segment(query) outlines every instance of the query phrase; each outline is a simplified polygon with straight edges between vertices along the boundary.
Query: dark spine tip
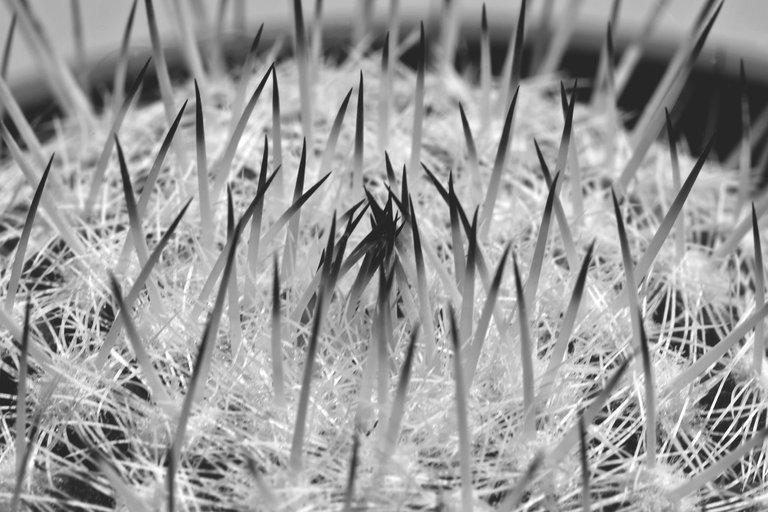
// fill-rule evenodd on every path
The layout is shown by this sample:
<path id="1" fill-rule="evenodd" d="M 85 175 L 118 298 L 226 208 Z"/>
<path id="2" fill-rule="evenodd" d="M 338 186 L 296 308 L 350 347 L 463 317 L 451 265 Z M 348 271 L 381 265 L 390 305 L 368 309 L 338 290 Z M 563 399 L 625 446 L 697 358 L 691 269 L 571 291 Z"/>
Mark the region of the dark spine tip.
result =
<path id="1" fill-rule="evenodd" d="M 264 26 L 264 23 L 262 22 L 259 27 L 250 47 L 249 51 L 249 55 L 254 55 L 259 45 L 259 44 Z"/>
<path id="2" fill-rule="evenodd" d="M 382 69 L 386 71 L 388 69 L 389 59 L 389 49 L 390 31 L 388 30 L 385 35 L 384 45 L 382 51 Z"/>

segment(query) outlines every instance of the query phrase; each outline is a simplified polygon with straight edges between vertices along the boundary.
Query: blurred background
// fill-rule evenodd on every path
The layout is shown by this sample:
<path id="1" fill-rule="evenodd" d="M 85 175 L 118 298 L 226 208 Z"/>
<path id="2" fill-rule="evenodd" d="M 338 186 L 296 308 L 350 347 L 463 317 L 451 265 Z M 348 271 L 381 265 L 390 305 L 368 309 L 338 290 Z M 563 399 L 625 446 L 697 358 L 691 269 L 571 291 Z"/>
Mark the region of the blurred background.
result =
<path id="1" fill-rule="evenodd" d="M 60 52 L 68 59 L 73 60 L 76 54 L 73 7 L 79 9 L 82 19 L 85 57 L 90 65 L 97 66 L 115 56 L 132 0 L 28 0 Z M 765 21 L 768 17 L 768 2 L 761 0 L 734 0 L 726 2 L 710 36 L 700 63 L 704 65 L 717 56 L 730 73 L 738 70 L 738 58 L 743 58 L 751 76 L 768 80 L 768 34 L 765 29 Z M 274 34 L 291 29 L 290 0 L 232 0 L 220 2 L 205 0 L 183 0 L 210 11 L 214 19 L 221 3 L 229 11 L 224 29 L 230 35 L 249 36 L 264 21 L 266 31 Z M 703 0 L 671 0 L 660 18 L 649 47 L 648 58 L 659 58 L 668 53 L 688 30 Z M 572 44 L 580 48 L 598 47 L 602 41 L 613 0 L 584 0 L 576 18 Z M 614 30 L 617 50 L 638 35 L 643 21 L 650 10 L 658 9 L 659 1 L 624 1 L 620 5 L 618 23 Z M 33 80 L 36 72 L 36 62 L 21 33 L 15 37 L 7 76 L 10 84 L 18 87 Z M 492 37 L 504 41 L 516 18 L 520 2 L 512 0 L 485 0 Z M 346 21 L 353 19 L 366 0 L 324 0 L 323 7 L 325 22 L 336 29 L 343 28 Z M 428 20 L 438 15 L 445 0 L 400 1 L 404 25 L 412 25 L 420 20 Z M 477 0 L 453 0 L 457 5 L 465 37 L 476 38 L 479 30 L 481 2 Z M 145 20 L 143 1 L 139 1 L 132 39 L 135 50 L 149 50 L 149 36 Z M 169 20 L 168 0 L 155 0 L 159 26 L 167 44 L 173 45 L 178 36 Z M 11 20 L 13 0 L 6 0 L 0 15 L 0 40 L 5 41 Z M 390 0 L 373 0 L 373 18 L 382 25 L 386 20 Z M 528 0 L 529 25 L 535 25 L 536 19 L 547 0 Z M 316 2 L 304 0 L 304 9 L 308 19 Z M 555 0 L 553 4 L 556 11 L 563 9 L 566 3 L 579 0 Z"/>
<path id="2" fill-rule="evenodd" d="M 722 155 L 730 150 L 739 132 L 738 81 L 739 61 L 743 59 L 751 84 L 749 92 L 753 119 L 758 116 L 766 102 L 765 84 L 768 80 L 768 35 L 763 26 L 768 17 L 768 0 L 733 0 L 726 2 L 697 62 L 697 69 L 684 95 L 689 102 L 708 107 L 674 114 L 694 152 L 711 130 L 718 129 L 717 151 Z M 131 0 L 28 0 L 59 52 L 75 66 L 82 66 L 97 96 L 108 87 L 123 30 L 131 5 Z M 266 42 L 292 34 L 291 2 L 287 0 L 154 0 L 165 47 L 172 49 L 180 38 L 175 24 L 170 23 L 173 2 L 188 2 L 192 11 L 209 10 L 209 19 L 216 20 L 222 7 L 222 33 L 241 53 L 246 50 L 259 24 L 264 22 Z M 670 0 L 664 8 L 631 84 L 621 97 L 620 106 L 628 112 L 636 111 L 648 99 L 678 43 L 689 31 L 704 0 Z M 570 3 L 581 2 L 577 15 L 573 17 L 573 34 L 560 67 L 566 75 L 593 77 L 614 0 L 551 0 L 555 18 Z M 480 0 L 401 0 L 402 24 L 401 37 L 423 19 L 427 25 L 437 19 L 445 3 L 455 3 L 460 21 L 459 57 L 471 61 L 477 60 L 481 4 Z M 14 35 L 6 78 L 18 100 L 31 111 L 38 112 L 48 104 L 46 85 L 38 79 L 39 67 L 20 29 Z M 371 8 L 374 29 L 386 23 L 390 0 L 324 0 L 324 37 L 331 40 L 349 38 L 365 5 Z M 486 0 L 490 32 L 494 43 L 494 68 L 500 68 L 520 3 L 516 0 Z M 621 1 L 617 23 L 613 31 L 618 59 L 626 45 L 637 37 L 648 14 L 664 4 L 658 0 L 636 1 Z M 139 0 L 132 36 L 133 65 L 137 66 L 151 52 L 143 0 Z M 549 0 L 528 0 L 527 45 L 536 37 L 537 21 Z M 20 0 L 6 0 L 0 8 L 0 42 L 5 43 L 11 21 L 12 4 Z M 207 26 L 196 26 L 199 39 L 211 38 L 215 28 L 215 21 Z M 305 21 L 309 22 L 316 0 L 304 0 Z M 74 36 L 78 17 L 83 28 L 80 41 Z"/>

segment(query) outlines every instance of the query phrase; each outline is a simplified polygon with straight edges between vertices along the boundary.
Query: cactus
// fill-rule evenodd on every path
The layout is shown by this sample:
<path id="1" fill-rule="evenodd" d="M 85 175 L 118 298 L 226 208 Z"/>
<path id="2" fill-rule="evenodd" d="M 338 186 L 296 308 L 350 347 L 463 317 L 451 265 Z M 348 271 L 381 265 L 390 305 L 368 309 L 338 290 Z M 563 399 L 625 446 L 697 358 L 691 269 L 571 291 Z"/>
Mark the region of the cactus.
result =
<path id="1" fill-rule="evenodd" d="M 4 303 L 0 310 L 3 392 L 0 425 L 0 501 L 4 510 L 463 510 L 761 510 L 766 503 L 765 290 L 761 235 L 768 203 L 750 184 L 750 123 L 747 115 L 737 170 L 709 159 L 711 140 L 698 156 L 684 153 L 670 114 L 723 3 L 706 1 L 633 129 L 624 128 L 617 103 L 647 40 L 640 38 L 616 61 L 612 41 L 617 9 L 610 17 L 593 87 L 553 74 L 563 57 L 579 1 L 548 22 L 550 38 L 529 37 L 532 53 L 522 51 L 531 20 L 520 0 L 503 71 L 491 74 L 489 12 L 479 11 L 480 53 L 461 71 L 453 64 L 462 39 L 455 2 L 445 2 L 439 21 L 402 34 L 398 0 L 390 1 L 387 32 L 368 38 L 373 2 L 364 2 L 348 53 L 340 63 L 323 57 L 322 2 L 306 17 L 300 0 L 293 0 L 293 52 L 266 51 L 260 26 L 243 63 L 223 73 L 224 39 L 196 43 L 189 5 L 172 1 L 190 78 L 170 77 L 151 0 L 140 11 L 133 1 L 117 63 L 115 84 L 99 112 L 50 42 L 27 1 L 8 1 L 16 27 L 37 44 L 44 73 L 62 113 L 47 140 L 31 126 L 3 78 L 0 82 L 4 184 L 0 198 Z M 152 56 L 137 73 L 128 66 L 132 25 L 144 21 L 150 29 Z M 160 99 L 149 100 L 140 92 L 149 75 L 157 78 Z M 414 67 L 400 59 L 409 50 L 416 57 Z"/>

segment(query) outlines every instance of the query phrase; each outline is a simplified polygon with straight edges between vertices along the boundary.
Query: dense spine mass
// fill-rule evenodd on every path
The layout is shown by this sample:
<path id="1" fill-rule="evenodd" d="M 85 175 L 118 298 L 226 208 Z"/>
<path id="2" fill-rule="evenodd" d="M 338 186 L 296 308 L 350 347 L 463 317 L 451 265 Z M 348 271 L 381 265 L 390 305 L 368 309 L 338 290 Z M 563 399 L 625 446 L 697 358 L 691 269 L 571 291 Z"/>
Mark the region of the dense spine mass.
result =
<path id="1" fill-rule="evenodd" d="M 754 194 L 750 186 L 752 136 L 743 65 L 741 100 L 744 132 L 732 171 L 707 161 L 713 142 L 693 159 L 681 152 L 670 108 L 676 102 L 724 2 L 705 1 L 633 131 L 621 129 L 617 102 L 648 40 L 647 29 L 614 64 L 613 34 L 620 11 L 614 1 L 590 103 L 577 102 L 586 90 L 575 81 L 551 78 L 563 57 L 581 0 L 558 12 L 547 0 L 537 12 L 520 0 L 501 76 L 491 76 L 491 12 L 482 5 L 478 65 L 458 73 L 453 62 L 462 42 L 456 1 L 446 1 L 439 23 L 402 24 L 399 1 L 390 1 L 386 30 L 370 38 L 374 1 L 362 2 L 352 48 L 341 63 L 323 58 L 323 2 L 318 0 L 306 24 L 301 0 L 293 0 L 293 57 L 275 47 L 265 52 L 260 26 L 241 67 L 222 75 L 227 12 L 248 7 L 240 0 L 208 13 L 202 3 L 167 0 L 181 35 L 181 51 L 192 77 L 171 82 L 152 0 L 143 3 L 153 54 L 138 72 L 127 72 L 132 28 L 143 16 L 134 0 L 127 19 L 110 98 L 98 115 L 83 92 L 88 84 L 80 50 L 77 79 L 53 46 L 28 2 L 7 0 L 13 18 L 0 65 L 3 155 L 0 225 L 3 303 L 0 309 L 0 508 L 7 510 L 400 510 L 404 509 L 499 510 L 760 510 L 768 493 L 766 470 L 765 284 L 761 237 L 768 200 Z M 32 44 L 64 117 L 51 121 L 55 136 L 41 141 L 5 82 L 14 34 L 21 31 Z M 139 94 L 150 74 L 157 78 L 160 100 L 147 103 Z M 194 26 L 214 27 L 215 37 L 195 40 Z M 415 70 L 400 60 L 411 49 L 417 56 Z M 647 20 L 651 28 L 666 1 Z"/>

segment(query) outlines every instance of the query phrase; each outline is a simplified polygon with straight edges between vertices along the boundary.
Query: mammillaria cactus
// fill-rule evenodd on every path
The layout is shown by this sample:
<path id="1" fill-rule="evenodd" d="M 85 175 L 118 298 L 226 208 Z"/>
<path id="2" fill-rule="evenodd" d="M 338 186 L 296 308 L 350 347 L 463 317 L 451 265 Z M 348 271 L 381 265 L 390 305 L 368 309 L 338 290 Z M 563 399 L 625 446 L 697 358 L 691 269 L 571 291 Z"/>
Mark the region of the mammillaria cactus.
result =
<path id="1" fill-rule="evenodd" d="M 521 0 L 506 64 L 498 77 L 491 74 L 487 12 L 478 5 L 481 51 L 464 71 L 453 66 L 461 36 L 449 1 L 440 22 L 400 33 L 399 2 L 391 1 L 386 33 L 367 35 L 364 16 L 343 60 L 323 58 L 319 0 L 309 23 L 295 0 L 292 54 L 267 47 L 259 27 L 243 63 L 224 72 L 222 39 L 197 44 L 190 17 L 199 11 L 172 1 L 190 77 L 170 79 L 151 0 L 131 8 L 112 92 L 99 113 L 47 37 L 28 2 L 8 1 L 15 23 L 36 46 L 63 115 L 50 121 L 53 135 L 43 141 L 1 80 L 4 185 L 0 190 L 4 304 L 0 310 L 3 391 L 0 427 L 0 501 L 6 510 L 561 510 L 760 510 L 766 506 L 765 284 L 760 231 L 768 200 L 752 193 L 748 119 L 738 170 L 709 161 L 710 142 L 700 155 L 685 155 L 670 114 L 723 3 L 707 1 L 632 131 L 624 128 L 616 97 L 632 75 L 633 57 L 616 66 L 610 22 L 594 81 L 555 76 L 567 39 L 569 12 L 526 54 L 526 0 Z M 132 23 L 148 23 L 153 55 L 124 88 Z M 148 74 L 157 77 L 159 99 L 140 92 Z M 413 68 L 400 61 L 407 50 L 416 55 Z"/>

